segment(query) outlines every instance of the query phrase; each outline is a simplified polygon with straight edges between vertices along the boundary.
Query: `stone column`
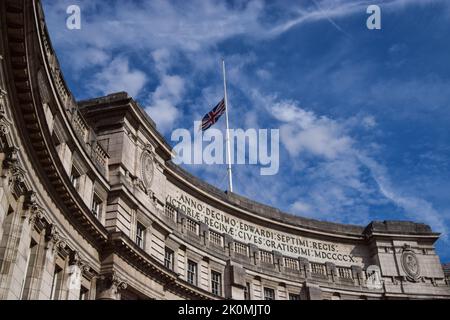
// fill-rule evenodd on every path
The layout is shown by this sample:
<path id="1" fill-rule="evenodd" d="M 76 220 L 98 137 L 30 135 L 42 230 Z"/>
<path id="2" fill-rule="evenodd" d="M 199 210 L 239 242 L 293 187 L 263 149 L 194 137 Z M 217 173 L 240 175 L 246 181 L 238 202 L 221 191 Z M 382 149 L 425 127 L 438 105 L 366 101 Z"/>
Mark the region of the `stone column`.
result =
<path id="1" fill-rule="evenodd" d="M 78 252 L 72 252 L 67 270 L 67 289 L 68 287 L 67 296 L 67 300 L 78 300 L 80 295 L 82 277 L 82 273 L 83 263 L 81 258 Z"/>
<path id="2" fill-rule="evenodd" d="M 27 210 L 25 202 L 29 200 L 29 194 L 26 190 L 23 171 L 19 166 L 15 166 L 10 169 L 9 184 L 10 192 L 6 215 L 3 222 L 3 232 L 0 243 L 0 300 L 11 299 L 19 299 L 23 284 L 29 250 L 30 236 L 29 228 L 24 231 L 24 221 L 26 217 L 25 211 Z"/>
<path id="3" fill-rule="evenodd" d="M 56 256 L 58 244 L 63 241 L 60 236 L 59 233 L 54 225 L 48 225 L 45 232 L 45 237 L 41 240 L 38 256 L 36 267 L 37 267 L 39 275 L 38 276 L 39 280 L 37 282 L 30 299 L 46 300 L 50 299 L 55 268 Z"/>
<path id="4" fill-rule="evenodd" d="M 121 296 L 120 291 L 127 289 L 127 283 L 122 279 L 118 275 L 114 270 L 108 274 L 102 275 L 97 279 L 97 294 L 96 299 L 101 300 L 120 300 Z"/>

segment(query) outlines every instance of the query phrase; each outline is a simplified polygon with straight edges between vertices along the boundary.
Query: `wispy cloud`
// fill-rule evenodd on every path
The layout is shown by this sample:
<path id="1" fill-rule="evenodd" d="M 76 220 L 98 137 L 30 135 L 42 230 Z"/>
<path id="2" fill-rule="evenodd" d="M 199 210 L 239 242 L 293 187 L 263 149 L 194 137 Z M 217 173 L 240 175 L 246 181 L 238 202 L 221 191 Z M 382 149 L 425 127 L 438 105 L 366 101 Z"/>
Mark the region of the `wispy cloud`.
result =
<path id="1" fill-rule="evenodd" d="M 381 40 L 377 38 L 372 48 L 366 41 L 358 42 L 358 29 L 365 32 L 366 6 L 379 3 L 383 20 L 386 13 L 395 12 L 395 18 L 401 19 L 401 10 L 417 6 L 424 10 L 430 4 L 449 4 L 443 0 L 388 0 L 384 1 L 360 0 L 269 1 L 257 0 L 227 2 L 197 0 L 181 2 L 160 0 L 142 1 L 43 0 L 52 39 L 57 48 L 64 72 L 75 83 L 81 98 L 125 90 L 138 99 L 158 125 L 159 130 L 166 134 L 179 125 L 189 128 L 193 119 L 198 120 L 222 95 L 219 60 L 224 54 L 227 59 L 232 125 L 243 128 L 280 128 L 282 148 L 280 174 L 274 177 L 260 177 L 258 168 L 250 166 L 235 167 L 236 190 L 241 194 L 301 215 L 334 221 L 364 224 L 373 219 L 411 219 L 428 223 L 436 230 L 448 233 L 448 203 L 437 205 L 418 188 L 408 187 L 398 181 L 399 164 L 387 158 L 385 151 L 397 128 L 387 127 L 386 122 L 400 119 L 408 122 L 405 126 L 417 125 L 411 119 L 429 120 L 428 124 L 448 120 L 448 78 L 432 67 L 425 76 L 415 70 L 428 61 L 406 59 L 418 50 L 404 40 L 411 38 L 409 33 L 398 39 L 389 33 L 387 50 L 379 49 Z M 446 151 L 423 147 L 417 151 L 424 163 L 435 166 L 434 171 L 446 171 Z M 226 187 L 225 168 L 198 166 L 189 168 L 192 172 L 221 187 Z M 83 23 L 80 31 L 70 31 L 65 28 L 66 7 L 75 3 L 81 6 Z M 325 46 L 319 35 L 311 31 L 318 24 L 333 31 Z M 316 42 L 298 43 L 304 33 Z M 382 67 L 396 71 L 389 76 L 382 76 Z M 411 71 L 405 79 L 396 76 L 404 69 Z M 349 28 L 350 22 L 360 19 L 354 29 Z M 419 178 L 431 182 L 424 172 Z M 425 140 L 427 146 L 435 140 Z M 418 169 L 427 172 L 424 165 Z M 441 137 L 448 131 L 442 130 Z"/>

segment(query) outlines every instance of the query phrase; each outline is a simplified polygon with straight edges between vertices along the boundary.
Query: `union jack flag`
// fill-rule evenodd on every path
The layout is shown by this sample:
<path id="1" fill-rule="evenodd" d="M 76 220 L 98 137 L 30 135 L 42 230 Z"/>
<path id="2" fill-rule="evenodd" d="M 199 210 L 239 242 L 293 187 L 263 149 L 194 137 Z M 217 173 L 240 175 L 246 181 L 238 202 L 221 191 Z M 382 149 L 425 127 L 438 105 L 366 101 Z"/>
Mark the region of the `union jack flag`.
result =
<path id="1" fill-rule="evenodd" d="M 202 131 L 209 129 L 212 125 L 216 123 L 226 110 L 225 104 L 225 100 L 223 98 L 212 110 L 204 116 L 202 120 L 201 127 Z"/>

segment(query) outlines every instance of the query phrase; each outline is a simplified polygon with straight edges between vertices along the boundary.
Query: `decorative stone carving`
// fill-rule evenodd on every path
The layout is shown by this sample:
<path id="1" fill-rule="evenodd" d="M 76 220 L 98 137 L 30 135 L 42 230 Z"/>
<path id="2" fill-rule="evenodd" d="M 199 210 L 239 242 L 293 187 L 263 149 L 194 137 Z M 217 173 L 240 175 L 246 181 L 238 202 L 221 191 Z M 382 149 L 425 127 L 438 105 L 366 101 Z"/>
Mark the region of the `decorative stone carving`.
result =
<path id="1" fill-rule="evenodd" d="M 45 236 L 46 238 L 47 244 L 47 248 L 50 249 L 53 254 L 58 250 L 63 253 L 68 253 L 66 252 L 67 246 L 67 241 L 61 235 L 54 224 L 50 224 L 47 228 Z"/>
<path id="2" fill-rule="evenodd" d="M 127 283 L 122 279 L 118 276 L 117 272 L 113 270 L 111 273 L 104 275 L 99 276 L 98 280 L 98 294 L 97 299 L 104 300 L 120 300 L 120 291 L 127 289 Z"/>
<path id="3" fill-rule="evenodd" d="M 371 265 L 367 268 L 366 272 L 367 278 L 366 284 L 369 289 L 382 289 L 381 271 L 378 265 Z"/>
<path id="4" fill-rule="evenodd" d="M 6 157 L 4 161 L 6 166 L 9 168 L 13 168 L 13 167 L 17 166 L 18 162 L 18 156 L 19 148 L 18 148 L 14 146 L 9 148 L 6 151 Z"/>
<path id="5" fill-rule="evenodd" d="M 141 173 L 142 179 L 146 188 L 149 189 L 151 185 L 153 179 L 154 173 L 154 169 L 153 158 L 149 151 L 144 151 L 142 156 L 141 159 Z"/>
<path id="6" fill-rule="evenodd" d="M 18 198 L 26 194 L 27 190 L 27 188 L 25 184 L 25 171 L 16 162 L 11 166 L 10 167 L 11 173 L 9 179 L 9 184 L 11 192 L 16 198 Z"/>
<path id="7" fill-rule="evenodd" d="M 415 253 L 409 246 L 405 246 L 402 253 L 401 260 L 402 266 L 404 271 L 407 275 L 407 279 L 411 281 L 416 282 L 421 279 L 420 278 L 420 272 L 421 272 L 420 268 L 419 261 Z"/>
<path id="8" fill-rule="evenodd" d="M 2 138 L 6 136 L 10 133 L 10 128 L 12 124 L 12 122 L 7 118 L 6 113 L 6 101 L 5 95 L 1 90 L 0 95 L 0 137 Z"/>
<path id="9" fill-rule="evenodd" d="M 37 196 L 35 192 L 33 191 L 29 191 L 26 195 L 26 196 L 24 204 L 24 212 L 23 218 L 28 220 L 31 225 L 35 225 L 36 223 L 44 218 L 44 214 L 42 209 L 41 207 L 37 202 Z"/>

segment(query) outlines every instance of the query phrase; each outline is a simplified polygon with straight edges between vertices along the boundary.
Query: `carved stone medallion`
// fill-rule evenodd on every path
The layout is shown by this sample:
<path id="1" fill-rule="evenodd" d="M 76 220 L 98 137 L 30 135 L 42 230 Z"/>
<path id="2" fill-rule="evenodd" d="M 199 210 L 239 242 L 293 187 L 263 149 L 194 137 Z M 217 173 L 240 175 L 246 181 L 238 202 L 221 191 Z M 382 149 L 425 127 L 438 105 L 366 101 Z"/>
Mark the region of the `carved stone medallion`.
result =
<path id="1" fill-rule="evenodd" d="M 409 279 L 410 280 L 415 281 L 419 280 L 420 276 L 420 267 L 419 262 L 415 254 L 412 250 L 409 249 L 405 249 L 402 254 L 402 266 Z"/>
<path id="2" fill-rule="evenodd" d="M 150 187 L 153 179 L 154 173 L 154 168 L 153 159 L 151 155 L 148 151 L 145 151 L 142 156 L 141 161 L 141 175 L 145 186 L 148 190 Z"/>

